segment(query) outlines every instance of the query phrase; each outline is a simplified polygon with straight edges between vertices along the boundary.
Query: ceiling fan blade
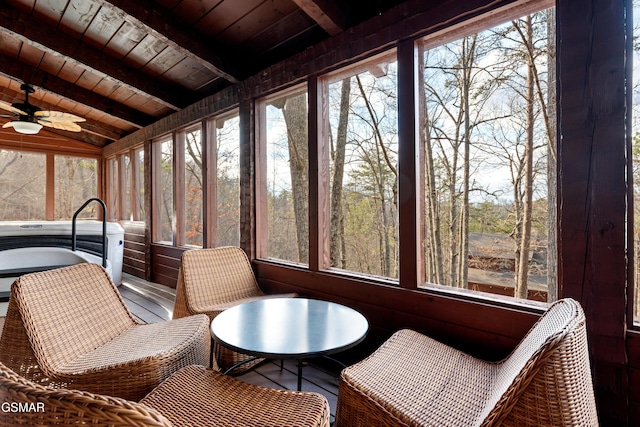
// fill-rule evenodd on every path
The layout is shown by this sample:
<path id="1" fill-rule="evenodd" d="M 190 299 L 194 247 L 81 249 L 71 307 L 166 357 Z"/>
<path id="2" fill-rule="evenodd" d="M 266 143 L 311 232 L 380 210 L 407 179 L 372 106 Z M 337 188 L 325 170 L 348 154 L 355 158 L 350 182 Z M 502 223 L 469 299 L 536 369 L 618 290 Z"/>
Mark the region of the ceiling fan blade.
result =
<path id="1" fill-rule="evenodd" d="M 79 132 L 83 129 L 79 125 L 73 122 L 69 121 L 50 121 L 43 119 L 37 119 L 36 121 L 40 124 L 44 126 L 56 129 L 70 131 L 75 132 Z"/>
<path id="2" fill-rule="evenodd" d="M 34 116 L 40 120 L 45 120 L 49 122 L 84 122 L 85 120 L 84 118 L 68 113 L 57 111 L 42 110 L 34 112 Z"/>
<path id="3" fill-rule="evenodd" d="M 15 114 L 22 115 L 27 115 L 27 113 L 21 110 L 6 102 L 2 101 L 0 101 L 0 108 L 11 112 Z"/>

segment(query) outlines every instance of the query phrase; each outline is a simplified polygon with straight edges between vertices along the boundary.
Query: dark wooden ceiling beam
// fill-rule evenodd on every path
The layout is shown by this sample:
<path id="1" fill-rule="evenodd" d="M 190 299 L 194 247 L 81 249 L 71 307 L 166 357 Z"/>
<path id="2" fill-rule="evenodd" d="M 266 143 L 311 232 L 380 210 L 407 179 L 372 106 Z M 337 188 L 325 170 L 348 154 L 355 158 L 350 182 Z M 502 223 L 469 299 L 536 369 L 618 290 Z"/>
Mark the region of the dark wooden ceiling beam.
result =
<path id="1" fill-rule="evenodd" d="M 83 67 L 118 85 L 125 86 L 129 89 L 174 110 L 180 110 L 194 101 L 185 95 L 184 88 L 172 87 L 168 84 L 160 85 L 146 74 L 128 67 L 122 62 L 78 40 L 59 30 L 49 26 L 17 9 L 7 6 L 4 2 L 0 2 L 0 31 L 23 42 L 36 47 L 46 52 Z"/>
<path id="2" fill-rule="evenodd" d="M 118 11 L 127 17 L 124 19 L 134 26 L 147 32 L 151 31 L 152 35 L 186 56 L 193 59 L 231 83 L 237 83 L 240 79 L 240 71 L 231 69 L 232 61 L 217 54 L 210 45 L 205 44 L 192 28 L 178 21 L 168 11 L 157 8 L 156 3 L 146 0 L 95 0 L 103 7 Z"/>
<path id="3" fill-rule="evenodd" d="M 329 0 L 293 0 L 295 4 L 299 7 L 322 28 L 330 35 L 333 36 L 338 34 L 345 30 L 347 23 L 346 15 L 344 9 L 337 1 Z"/>
<path id="4" fill-rule="evenodd" d="M 56 94 L 73 102 L 81 103 L 86 106 L 103 112 L 126 122 L 133 127 L 141 128 L 154 122 L 155 118 L 139 111 L 83 88 L 58 77 L 40 70 L 30 65 L 23 63 L 0 53 L 0 62 L 2 66 L 0 73 L 14 80 L 25 82 Z"/>

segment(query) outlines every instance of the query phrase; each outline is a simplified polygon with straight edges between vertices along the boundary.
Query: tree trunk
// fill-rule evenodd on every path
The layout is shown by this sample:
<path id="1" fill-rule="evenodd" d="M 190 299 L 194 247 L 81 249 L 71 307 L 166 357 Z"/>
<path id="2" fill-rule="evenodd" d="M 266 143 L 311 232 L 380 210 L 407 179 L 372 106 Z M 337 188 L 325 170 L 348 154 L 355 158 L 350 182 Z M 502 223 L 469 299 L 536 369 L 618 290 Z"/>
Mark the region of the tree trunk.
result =
<path id="1" fill-rule="evenodd" d="M 556 52 L 555 48 L 556 30 L 555 13 L 554 9 L 548 9 L 547 14 L 548 64 L 547 105 L 548 128 L 549 142 L 547 160 L 547 205 L 548 209 L 547 240 L 547 283 L 548 289 L 547 302 L 553 302 L 558 299 L 557 278 L 557 265 L 558 261 L 557 240 L 557 160 L 555 154 L 557 150 L 557 130 L 556 119 L 557 115 L 556 82 Z"/>
<path id="2" fill-rule="evenodd" d="M 307 102 L 306 93 L 287 98 L 283 110 L 283 114 L 287 128 L 291 179 L 298 248 L 298 254 L 299 262 L 306 263 L 308 262 L 308 177 L 308 137 L 307 114 Z"/>
<path id="3" fill-rule="evenodd" d="M 475 50 L 477 35 L 465 38 L 463 44 L 463 88 L 464 128 L 463 173 L 463 184 L 462 205 L 460 233 L 460 251 L 458 280 L 460 288 L 468 288 L 468 267 L 469 241 L 469 196 L 470 174 L 470 152 L 471 138 L 470 107 L 470 87 L 472 83 L 472 70 L 475 60 Z"/>
<path id="4" fill-rule="evenodd" d="M 534 134 L 534 104 L 535 90 L 533 58 L 530 54 L 528 60 L 526 109 L 527 109 L 526 139 L 525 148 L 525 173 L 524 178 L 525 184 L 524 193 L 524 201 L 522 221 L 522 234 L 520 243 L 519 260 L 517 265 L 516 280 L 515 297 L 519 298 L 526 299 L 528 294 L 528 285 L 529 261 L 532 221 L 533 166 Z M 531 17 L 527 16 L 526 23 L 527 39 L 526 43 L 531 43 L 533 38 L 533 33 Z"/>
<path id="5" fill-rule="evenodd" d="M 347 127 L 348 123 L 351 84 L 351 78 L 349 77 L 342 80 L 340 108 L 335 151 L 333 162 L 333 177 L 331 194 L 330 233 L 330 266 L 345 268 L 345 255 L 342 249 L 344 245 L 344 217 L 342 201 L 342 196 L 345 156 L 346 156 Z"/>
<path id="6" fill-rule="evenodd" d="M 380 242 L 381 258 L 381 275 L 385 276 L 391 274 L 391 259 L 390 238 L 388 230 L 390 229 L 390 223 L 388 211 L 388 203 L 385 190 L 384 169 L 383 163 L 387 166 L 397 180 L 397 170 L 395 165 L 393 164 L 385 146 L 373 109 L 365 92 L 359 76 L 356 76 L 358 87 L 371 119 L 371 125 L 374 131 L 376 144 L 376 160 L 371 162 L 372 168 L 377 169 L 377 185 L 380 198 L 380 213 L 382 221 L 382 230 L 378 230 L 382 241 Z"/>
<path id="7" fill-rule="evenodd" d="M 428 265 L 429 276 L 430 280 L 438 284 L 444 284 L 443 272 L 444 268 L 442 246 L 442 240 L 440 230 L 441 225 L 438 207 L 438 199 L 435 176 L 436 174 L 434 166 L 428 111 L 425 106 L 423 109 L 425 116 L 425 125 L 423 130 L 425 141 L 425 165 L 426 199 L 425 207 L 427 211 L 427 219 L 426 224 L 428 228 L 426 231 L 429 262 Z"/>

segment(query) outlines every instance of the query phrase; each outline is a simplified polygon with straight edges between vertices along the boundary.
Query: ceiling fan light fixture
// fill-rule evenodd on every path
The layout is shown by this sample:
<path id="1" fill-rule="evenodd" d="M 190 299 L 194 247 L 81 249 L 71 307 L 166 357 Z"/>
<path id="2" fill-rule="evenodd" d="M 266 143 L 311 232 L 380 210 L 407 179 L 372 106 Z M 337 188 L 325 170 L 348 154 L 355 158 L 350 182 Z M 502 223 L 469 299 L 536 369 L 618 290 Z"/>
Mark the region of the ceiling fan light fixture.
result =
<path id="1" fill-rule="evenodd" d="M 12 121 L 7 124 L 12 126 L 16 132 L 23 134 L 27 134 L 31 135 L 36 134 L 41 130 L 43 126 L 39 123 L 26 121 Z"/>

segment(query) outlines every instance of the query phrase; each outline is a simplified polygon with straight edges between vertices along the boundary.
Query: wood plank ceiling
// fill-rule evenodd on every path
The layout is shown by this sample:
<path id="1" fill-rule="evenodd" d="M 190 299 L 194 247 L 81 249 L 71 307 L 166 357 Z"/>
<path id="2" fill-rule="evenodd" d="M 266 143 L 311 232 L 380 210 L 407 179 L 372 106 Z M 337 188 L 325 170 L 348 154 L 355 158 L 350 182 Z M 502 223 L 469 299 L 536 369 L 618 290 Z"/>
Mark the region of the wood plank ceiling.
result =
<path id="1" fill-rule="evenodd" d="M 37 89 L 28 100 L 42 109 L 67 112 L 86 118 L 79 133 L 44 128 L 39 134 L 57 139 L 61 137 L 102 147 L 245 78 L 287 57 L 399 4 L 400 0 L 218 0 L 3 0 L 0 4 L 0 100 L 10 103 L 23 102 L 24 94 L 19 87 L 25 81 Z M 0 125 L 15 119 L 9 112 L 0 109 Z M 16 131 L 2 128 L 4 134 Z"/>

